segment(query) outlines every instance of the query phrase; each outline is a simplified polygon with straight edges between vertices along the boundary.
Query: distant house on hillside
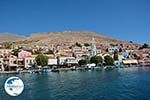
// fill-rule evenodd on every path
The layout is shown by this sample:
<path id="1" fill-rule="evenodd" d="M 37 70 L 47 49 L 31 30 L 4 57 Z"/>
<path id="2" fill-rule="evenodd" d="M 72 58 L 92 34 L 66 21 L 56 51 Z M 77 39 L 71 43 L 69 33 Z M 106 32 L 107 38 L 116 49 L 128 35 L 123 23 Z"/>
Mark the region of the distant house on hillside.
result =
<path id="1" fill-rule="evenodd" d="M 119 53 L 119 48 L 115 46 L 116 47 L 112 47 L 108 48 L 108 52 L 111 53 L 115 53 L 113 52 L 118 51 Z"/>
<path id="2" fill-rule="evenodd" d="M 2 55 L 11 53 L 12 49 L 0 49 L 0 54 L 2 54 Z"/>

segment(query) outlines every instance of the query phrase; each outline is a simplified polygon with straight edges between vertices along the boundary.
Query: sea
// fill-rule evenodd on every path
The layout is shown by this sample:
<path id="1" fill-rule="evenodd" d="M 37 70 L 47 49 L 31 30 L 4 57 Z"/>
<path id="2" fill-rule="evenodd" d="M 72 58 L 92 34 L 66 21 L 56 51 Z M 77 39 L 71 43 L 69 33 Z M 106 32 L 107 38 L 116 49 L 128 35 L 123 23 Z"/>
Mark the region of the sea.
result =
<path id="1" fill-rule="evenodd" d="M 150 100 L 150 68 L 148 67 L 130 67 L 128 68 L 117 68 L 109 70 L 100 69 L 94 70 L 88 70 L 66 71 L 62 71 L 58 73 L 54 72 L 43 73 L 39 74 L 38 73 L 32 74 L 0 74 L 0 100 Z M 24 91 L 19 96 L 15 97 L 10 96 L 6 93 L 4 88 L 4 84 L 7 78 L 8 78 L 12 76 L 16 76 L 21 78 L 24 83 Z"/>

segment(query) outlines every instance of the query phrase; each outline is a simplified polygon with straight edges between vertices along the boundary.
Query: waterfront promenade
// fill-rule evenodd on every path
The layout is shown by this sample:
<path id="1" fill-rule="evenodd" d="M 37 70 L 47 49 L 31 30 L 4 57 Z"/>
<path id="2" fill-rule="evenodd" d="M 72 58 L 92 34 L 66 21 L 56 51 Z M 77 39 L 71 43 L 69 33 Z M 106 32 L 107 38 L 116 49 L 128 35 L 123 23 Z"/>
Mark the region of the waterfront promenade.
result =
<path id="1" fill-rule="evenodd" d="M 100 67 L 95 67 L 88 69 L 84 67 L 77 67 L 76 69 L 72 70 L 72 68 L 66 68 L 68 67 L 64 68 L 58 68 L 58 70 L 63 72 L 64 71 L 72 71 L 85 70 L 108 70 L 106 69 L 110 70 L 109 69 L 111 70 L 117 68 L 128 68 L 132 67 L 130 68 L 139 67 L 149 67 L 150 69 L 150 66 L 146 66 L 137 65 L 133 66 L 129 66 L 131 67 L 127 66 L 102 66 L 104 67 L 100 66 L 102 67 L 98 66 Z M 26 73 L 30 73 L 30 71 L 28 70 L 23 70 L 18 72 L 16 71 L 0 71 L 0 74 L 17 74 Z M 50 71 L 53 69 L 48 69 L 50 70 L 45 72 L 52 72 Z M 40 70 L 39 72 L 43 72 L 45 71 Z"/>

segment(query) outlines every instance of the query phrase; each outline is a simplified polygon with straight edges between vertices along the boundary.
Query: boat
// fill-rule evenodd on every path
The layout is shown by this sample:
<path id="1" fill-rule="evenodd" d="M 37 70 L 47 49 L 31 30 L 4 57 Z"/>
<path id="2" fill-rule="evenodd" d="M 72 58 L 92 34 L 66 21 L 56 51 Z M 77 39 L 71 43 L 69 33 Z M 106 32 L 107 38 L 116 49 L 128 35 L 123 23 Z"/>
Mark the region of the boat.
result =
<path id="1" fill-rule="evenodd" d="M 41 69 L 37 68 L 29 68 L 28 71 L 30 73 L 40 73 L 41 71 Z"/>
<path id="2" fill-rule="evenodd" d="M 108 66 L 103 69 L 107 70 L 112 70 L 116 67 L 112 66 Z"/>
<path id="3" fill-rule="evenodd" d="M 32 70 L 28 70 L 29 73 L 34 73 L 34 71 Z"/>
<path id="4" fill-rule="evenodd" d="M 33 73 L 40 73 L 42 71 L 38 69 L 37 69 L 33 71 L 35 72 Z"/>
<path id="5" fill-rule="evenodd" d="M 102 69 L 102 67 L 101 66 L 98 66 L 94 67 L 94 69 Z"/>
<path id="6" fill-rule="evenodd" d="M 22 73 L 20 72 L 24 69 L 20 68 L 17 68 L 15 73 L 17 74 Z"/>
<path id="7" fill-rule="evenodd" d="M 76 70 L 76 66 L 74 66 L 70 68 L 72 69 L 70 70 L 75 71 Z"/>
<path id="8" fill-rule="evenodd" d="M 51 70 L 48 66 L 44 66 L 42 71 L 45 72 L 51 72 Z"/>
<path id="9" fill-rule="evenodd" d="M 59 72 L 59 68 L 58 70 L 57 66 L 53 66 L 51 70 L 51 72 Z"/>
<path id="10" fill-rule="evenodd" d="M 86 71 L 87 70 L 95 69 L 93 68 L 97 65 L 95 64 L 87 64 L 85 67 Z"/>

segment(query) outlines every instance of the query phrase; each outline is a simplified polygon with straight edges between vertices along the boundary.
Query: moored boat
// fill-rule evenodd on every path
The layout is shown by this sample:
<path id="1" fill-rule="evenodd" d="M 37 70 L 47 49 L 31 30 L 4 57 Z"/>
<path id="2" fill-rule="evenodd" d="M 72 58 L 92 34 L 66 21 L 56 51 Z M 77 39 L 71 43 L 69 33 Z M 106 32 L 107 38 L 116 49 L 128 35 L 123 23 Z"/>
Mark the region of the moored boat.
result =
<path id="1" fill-rule="evenodd" d="M 57 66 L 53 66 L 51 70 L 51 72 L 59 72 L 59 68 L 58 70 Z"/>
<path id="2" fill-rule="evenodd" d="M 74 66 L 70 68 L 72 69 L 70 70 L 75 71 L 76 70 L 76 66 Z"/>

